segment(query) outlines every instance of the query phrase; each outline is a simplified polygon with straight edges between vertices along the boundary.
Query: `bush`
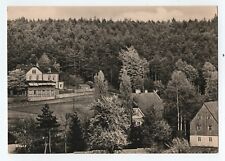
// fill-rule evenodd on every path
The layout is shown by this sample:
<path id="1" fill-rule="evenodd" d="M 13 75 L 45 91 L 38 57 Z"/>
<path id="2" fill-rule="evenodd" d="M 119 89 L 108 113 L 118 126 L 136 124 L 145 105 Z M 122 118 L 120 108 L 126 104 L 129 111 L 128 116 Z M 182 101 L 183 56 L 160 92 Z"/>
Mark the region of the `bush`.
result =
<path id="1" fill-rule="evenodd" d="M 165 150 L 164 153 L 189 153 L 190 151 L 190 146 L 187 140 L 186 140 L 182 138 L 175 138 L 172 140 L 172 144 L 168 145 L 168 148 L 170 149 Z"/>

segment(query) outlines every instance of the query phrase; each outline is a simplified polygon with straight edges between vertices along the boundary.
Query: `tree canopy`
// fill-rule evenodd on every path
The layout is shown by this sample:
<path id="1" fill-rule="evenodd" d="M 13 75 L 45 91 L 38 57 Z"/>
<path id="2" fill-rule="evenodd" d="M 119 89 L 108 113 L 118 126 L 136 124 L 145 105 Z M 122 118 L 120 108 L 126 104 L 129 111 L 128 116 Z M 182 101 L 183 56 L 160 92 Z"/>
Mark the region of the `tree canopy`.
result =
<path id="1" fill-rule="evenodd" d="M 94 74 L 100 70 L 103 71 L 108 82 L 118 89 L 119 87 L 119 73 L 122 64 L 118 58 L 120 52 L 128 49 L 133 46 L 141 58 L 145 58 L 150 63 L 148 76 L 152 79 L 161 80 L 164 85 L 167 85 L 171 75 L 175 68 L 174 63 L 181 59 L 194 67 L 195 69 L 200 70 L 205 62 L 209 62 L 217 68 L 217 47 L 218 31 L 217 27 L 218 21 L 218 16 L 210 20 L 168 21 L 157 22 L 151 21 L 146 22 L 129 20 L 119 21 L 92 19 L 81 19 L 55 20 L 51 19 L 43 20 L 28 20 L 24 18 L 13 20 L 8 20 L 8 30 L 7 34 L 8 44 L 8 67 L 9 71 L 14 70 L 16 66 L 22 64 L 27 65 L 31 64 L 40 59 L 45 52 L 50 60 L 54 59 L 59 63 L 62 68 L 62 73 L 74 74 L 74 72 L 82 77 L 86 81 L 93 81 Z"/>
<path id="2" fill-rule="evenodd" d="M 94 115 L 90 120 L 88 132 L 89 131 L 88 143 L 91 150 L 106 150 L 111 153 L 115 151 L 116 150 L 123 148 L 127 143 L 127 130 L 129 127 L 129 120 L 128 115 L 126 115 L 125 111 L 117 97 L 113 96 L 115 97 L 102 97 L 102 99 L 98 99 L 93 105 L 94 113 Z"/>

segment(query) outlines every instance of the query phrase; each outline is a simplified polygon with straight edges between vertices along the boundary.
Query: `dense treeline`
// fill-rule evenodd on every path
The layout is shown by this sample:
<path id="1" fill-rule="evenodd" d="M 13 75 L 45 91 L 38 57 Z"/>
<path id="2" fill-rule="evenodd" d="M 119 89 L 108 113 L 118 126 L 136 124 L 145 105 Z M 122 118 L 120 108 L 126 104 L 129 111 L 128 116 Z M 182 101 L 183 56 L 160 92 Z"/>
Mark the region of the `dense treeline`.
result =
<path id="1" fill-rule="evenodd" d="M 94 75 L 97 71 L 102 70 L 105 74 L 106 78 L 110 84 L 117 88 L 119 87 L 119 72 L 122 65 L 118 57 L 121 50 L 132 45 L 136 49 L 140 56 L 145 58 L 149 63 L 149 70 L 148 77 L 154 80 L 162 80 L 163 85 L 167 84 L 175 68 L 175 64 L 179 58 L 185 61 L 201 72 L 202 67 L 205 62 L 211 62 L 217 69 L 217 45 L 218 31 L 217 26 L 218 20 L 215 16 L 212 20 L 200 20 L 178 21 L 174 19 L 170 21 L 155 22 L 151 21 L 146 22 L 129 20 L 119 21 L 93 19 L 89 20 L 82 19 L 56 20 L 51 19 L 45 20 L 28 20 L 24 18 L 8 21 L 8 69 L 13 70 L 19 65 L 23 64 L 28 65 L 33 63 L 45 53 L 50 59 L 54 59 L 61 67 L 62 75 L 74 74 L 79 75 L 86 81 L 91 80 L 93 81 Z"/>

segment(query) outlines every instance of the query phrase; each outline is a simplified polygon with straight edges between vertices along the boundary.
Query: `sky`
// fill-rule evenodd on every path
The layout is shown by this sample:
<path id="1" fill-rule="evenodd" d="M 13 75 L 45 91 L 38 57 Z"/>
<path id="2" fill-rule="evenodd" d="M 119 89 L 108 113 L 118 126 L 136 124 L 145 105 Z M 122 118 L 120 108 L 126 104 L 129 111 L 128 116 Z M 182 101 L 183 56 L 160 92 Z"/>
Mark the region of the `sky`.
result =
<path id="1" fill-rule="evenodd" d="M 120 6 L 122 7 L 114 6 L 108 7 L 100 6 L 102 7 L 90 6 L 33 6 L 11 6 L 7 8 L 7 13 L 8 19 L 15 19 L 23 17 L 30 19 L 46 19 L 50 18 L 55 19 L 65 19 L 74 18 L 78 19 L 82 17 L 88 19 L 92 18 L 96 18 L 103 19 L 101 18 L 116 20 L 130 19 L 133 20 L 146 21 L 150 20 L 157 21 L 168 20 L 174 18 L 177 20 L 201 19 L 210 19 L 214 17 L 217 12 L 217 7 L 215 6 L 160 6 L 136 6 L 130 7 Z"/>

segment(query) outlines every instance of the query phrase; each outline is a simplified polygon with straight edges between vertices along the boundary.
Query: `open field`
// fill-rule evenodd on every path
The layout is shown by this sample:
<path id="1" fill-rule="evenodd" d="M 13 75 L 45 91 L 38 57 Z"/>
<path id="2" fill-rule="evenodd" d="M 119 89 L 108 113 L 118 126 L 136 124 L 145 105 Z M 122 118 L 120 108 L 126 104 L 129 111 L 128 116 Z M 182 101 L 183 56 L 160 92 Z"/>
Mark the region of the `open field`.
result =
<path id="1" fill-rule="evenodd" d="M 41 112 L 41 108 L 45 105 L 43 104 L 48 103 L 51 111 L 54 111 L 54 116 L 55 114 L 61 124 L 65 118 L 65 114 L 73 112 L 73 108 L 77 111 L 79 115 L 81 120 L 86 119 L 84 118 L 89 117 L 92 113 L 90 107 L 91 103 L 93 103 L 94 97 L 93 99 L 93 95 L 88 95 L 86 96 L 76 97 L 74 103 L 73 102 L 73 98 L 62 99 L 53 101 L 54 100 L 49 101 L 35 102 L 30 102 L 15 104 L 9 104 L 8 109 L 8 117 L 9 125 L 13 125 L 13 122 L 17 120 L 18 119 L 20 119 L 28 117 L 36 118 L 38 114 L 42 113 Z"/>

